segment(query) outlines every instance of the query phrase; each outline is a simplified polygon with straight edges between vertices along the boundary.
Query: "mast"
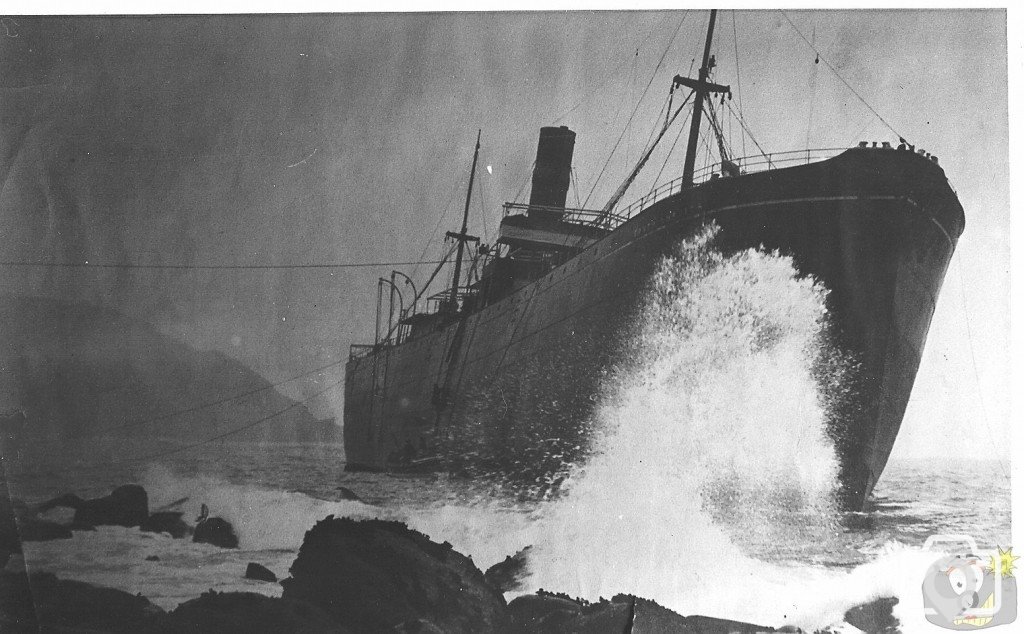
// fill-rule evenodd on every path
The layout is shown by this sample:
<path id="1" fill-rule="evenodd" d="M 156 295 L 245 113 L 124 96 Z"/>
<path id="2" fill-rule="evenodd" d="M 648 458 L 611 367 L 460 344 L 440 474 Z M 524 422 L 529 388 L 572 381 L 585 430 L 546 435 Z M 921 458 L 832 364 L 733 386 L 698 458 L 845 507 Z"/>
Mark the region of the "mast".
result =
<path id="1" fill-rule="evenodd" d="M 688 101 L 693 98 L 693 115 L 684 168 L 684 182 L 686 186 L 692 185 L 696 153 L 696 147 L 699 136 L 701 115 L 705 104 L 710 102 L 709 95 L 721 93 L 731 95 L 731 86 L 711 83 L 706 80 L 715 63 L 714 58 L 710 56 L 710 50 L 717 11 L 712 9 L 710 18 L 702 65 L 697 80 L 677 75 L 674 79 L 665 121 L 659 134 L 647 149 L 630 174 L 602 209 L 594 224 L 599 225 L 607 218 L 646 163 L 657 145 Z M 678 86 L 685 86 L 692 89 L 691 93 L 675 112 L 671 113 L 671 100 L 673 92 Z M 728 159 L 721 133 L 713 111 L 709 109 L 709 113 L 719 145 L 720 153 L 725 163 Z"/>
<path id="2" fill-rule="evenodd" d="M 467 235 L 469 210 L 473 185 L 480 146 L 480 138 L 481 132 L 479 129 L 476 142 L 469 183 L 467 192 L 462 225 L 460 233 L 447 232 L 446 236 L 458 240 L 458 246 L 450 298 L 449 303 L 449 309 L 452 313 L 457 312 L 457 303 L 458 291 L 465 245 L 467 241 L 479 241 L 477 237 Z"/>
<path id="3" fill-rule="evenodd" d="M 692 185 L 701 118 L 705 101 L 709 93 L 709 86 L 706 81 L 710 71 L 709 64 L 710 49 L 712 41 L 717 10 L 711 10 L 702 64 L 699 70 L 698 80 L 693 87 L 695 94 L 692 118 L 687 149 L 684 166 L 683 179 L 684 187 Z"/>

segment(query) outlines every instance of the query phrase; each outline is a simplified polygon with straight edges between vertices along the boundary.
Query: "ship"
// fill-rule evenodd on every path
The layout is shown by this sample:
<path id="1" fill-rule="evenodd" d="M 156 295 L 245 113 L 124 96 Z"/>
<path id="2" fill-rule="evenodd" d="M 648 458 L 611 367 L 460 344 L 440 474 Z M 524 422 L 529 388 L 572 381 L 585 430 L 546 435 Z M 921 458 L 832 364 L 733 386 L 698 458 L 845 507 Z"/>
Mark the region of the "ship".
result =
<path id="1" fill-rule="evenodd" d="M 845 510 L 863 510 L 885 467 L 906 410 L 942 282 L 965 223 L 964 211 L 937 158 L 903 139 L 824 151 L 805 149 L 741 159 L 728 157 L 712 105 L 731 96 L 731 87 L 710 80 L 714 59 L 710 54 L 716 14 L 712 10 L 698 77 L 675 76 L 672 87 L 690 104 L 689 140 L 682 174 L 622 209 L 617 205 L 650 155 L 650 149 L 601 210 L 566 207 L 576 134 L 566 126 L 541 128 L 528 203 L 506 203 L 496 243 L 489 247 L 467 233 L 468 212 L 479 147 L 478 133 L 461 232 L 448 232 L 455 267 L 450 287 L 424 298 L 407 276 L 397 272 L 379 280 L 376 341 L 351 347 L 345 376 L 344 443 L 347 470 L 436 471 L 554 483 L 566 465 L 585 458 L 587 433 L 605 380 L 621 362 L 653 272 L 681 241 L 714 223 L 714 247 L 725 255 L 755 248 L 789 255 L 800 275 L 813 277 L 827 288 L 831 344 L 857 362 L 844 374 L 846 396 L 829 412 L 829 428 L 839 461 L 839 502 Z M 704 116 L 719 143 L 721 162 L 695 171 L 695 157 Z M 471 256 L 478 274 L 467 282 L 462 267 Z"/>

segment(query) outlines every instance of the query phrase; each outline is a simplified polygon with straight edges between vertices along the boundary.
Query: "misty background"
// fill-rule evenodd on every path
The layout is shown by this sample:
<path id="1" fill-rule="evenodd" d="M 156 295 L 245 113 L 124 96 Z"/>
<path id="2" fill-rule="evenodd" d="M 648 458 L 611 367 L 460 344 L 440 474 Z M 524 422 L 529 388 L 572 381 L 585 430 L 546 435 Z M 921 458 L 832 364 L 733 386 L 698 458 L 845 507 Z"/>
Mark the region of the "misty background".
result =
<path id="1" fill-rule="evenodd" d="M 501 216 L 501 202 L 525 199 L 540 126 L 567 125 L 578 133 L 570 204 L 600 209 L 640 156 L 675 74 L 696 75 L 707 12 L 578 12 L 572 13 L 393 14 L 268 16 L 3 18 L 0 46 L 0 262 L 159 265 L 273 265 L 434 261 L 446 250 L 440 237 L 459 223 L 477 128 L 482 130 L 481 160 L 470 215 L 470 232 L 492 241 Z M 732 85 L 737 107 L 764 151 L 849 147 L 861 140 L 899 140 L 827 67 L 828 62 L 900 135 L 937 156 L 966 210 L 967 226 L 947 275 L 895 456 L 940 455 L 1005 439 L 1009 431 L 1009 219 L 1005 11 L 720 11 L 714 45 L 716 81 Z M 0 293 L 103 307 L 152 326 L 160 335 L 239 362 L 275 383 L 347 358 L 349 344 L 372 342 L 377 279 L 397 267 L 217 270 L 2 266 Z M 304 401 L 314 418 L 341 418 L 343 363 L 280 387 L 289 398 Z M 649 190 L 660 168 L 663 182 L 681 175 L 685 141 L 670 133 L 624 199 L 627 204 Z M 734 121 L 725 125 L 735 156 L 759 152 Z M 434 267 L 398 266 L 421 284 Z M 1 359 L 8 377 L 18 354 Z"/>

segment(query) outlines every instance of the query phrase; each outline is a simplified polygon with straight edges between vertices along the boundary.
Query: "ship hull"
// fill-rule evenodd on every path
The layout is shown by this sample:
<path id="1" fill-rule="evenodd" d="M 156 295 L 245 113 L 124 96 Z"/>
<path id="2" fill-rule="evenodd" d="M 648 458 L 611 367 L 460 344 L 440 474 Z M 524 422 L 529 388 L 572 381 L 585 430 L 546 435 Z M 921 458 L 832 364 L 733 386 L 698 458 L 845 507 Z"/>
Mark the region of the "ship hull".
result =
<path id="1" fill-rule="evenodd" d="M 563 464 L 583 454 L 603 382 L 629 359 L 629 346 L 646 286 L 661 259 L 710 221 L 719 227 L 714 246 L 725 254 L 751 248 L 771 249 L 792 257 L 799 274 L 813 276 L 827 288 L 833 344 L 856 362 L 846 373 L 848 398 L 831 415 L 830 427 L 841 463 L 842 505 L 860 509 L 883 471 L 906 408 L 943 278 L 963 226 L 963 211 L 939 166 L 909 151 L 857 149 L 818 163 L 711 181 L 656 203 L 571 260 L 505 298 L 432 332 L 399 345 L 385 346 L 349 362 L 346 376 L 345 443 L 348 468 L 397 469 L 426 462 L 459 472 L 493 474 L 530 483 L 553 481 Z"/>

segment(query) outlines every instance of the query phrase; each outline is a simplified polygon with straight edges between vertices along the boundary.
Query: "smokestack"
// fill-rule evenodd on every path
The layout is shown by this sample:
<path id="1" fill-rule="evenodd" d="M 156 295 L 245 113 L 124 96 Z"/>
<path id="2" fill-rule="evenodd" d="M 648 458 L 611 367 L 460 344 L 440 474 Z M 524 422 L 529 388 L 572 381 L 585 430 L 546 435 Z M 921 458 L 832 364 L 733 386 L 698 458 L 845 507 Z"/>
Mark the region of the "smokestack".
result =
<path id="1" fill-rule="evenodd" d="M 570 174 L 576 134 L 566 126 L 558 127 L 543 127 L 540 131 L 535 168 L 533 174 L 531 195 L 529 204 L 543 206 L 564 208 L 570 181 Z M 560 219 L 562 214 L 537 210 L 530 213 L 531 218 L 542 217 L 552 219 Z"/>

